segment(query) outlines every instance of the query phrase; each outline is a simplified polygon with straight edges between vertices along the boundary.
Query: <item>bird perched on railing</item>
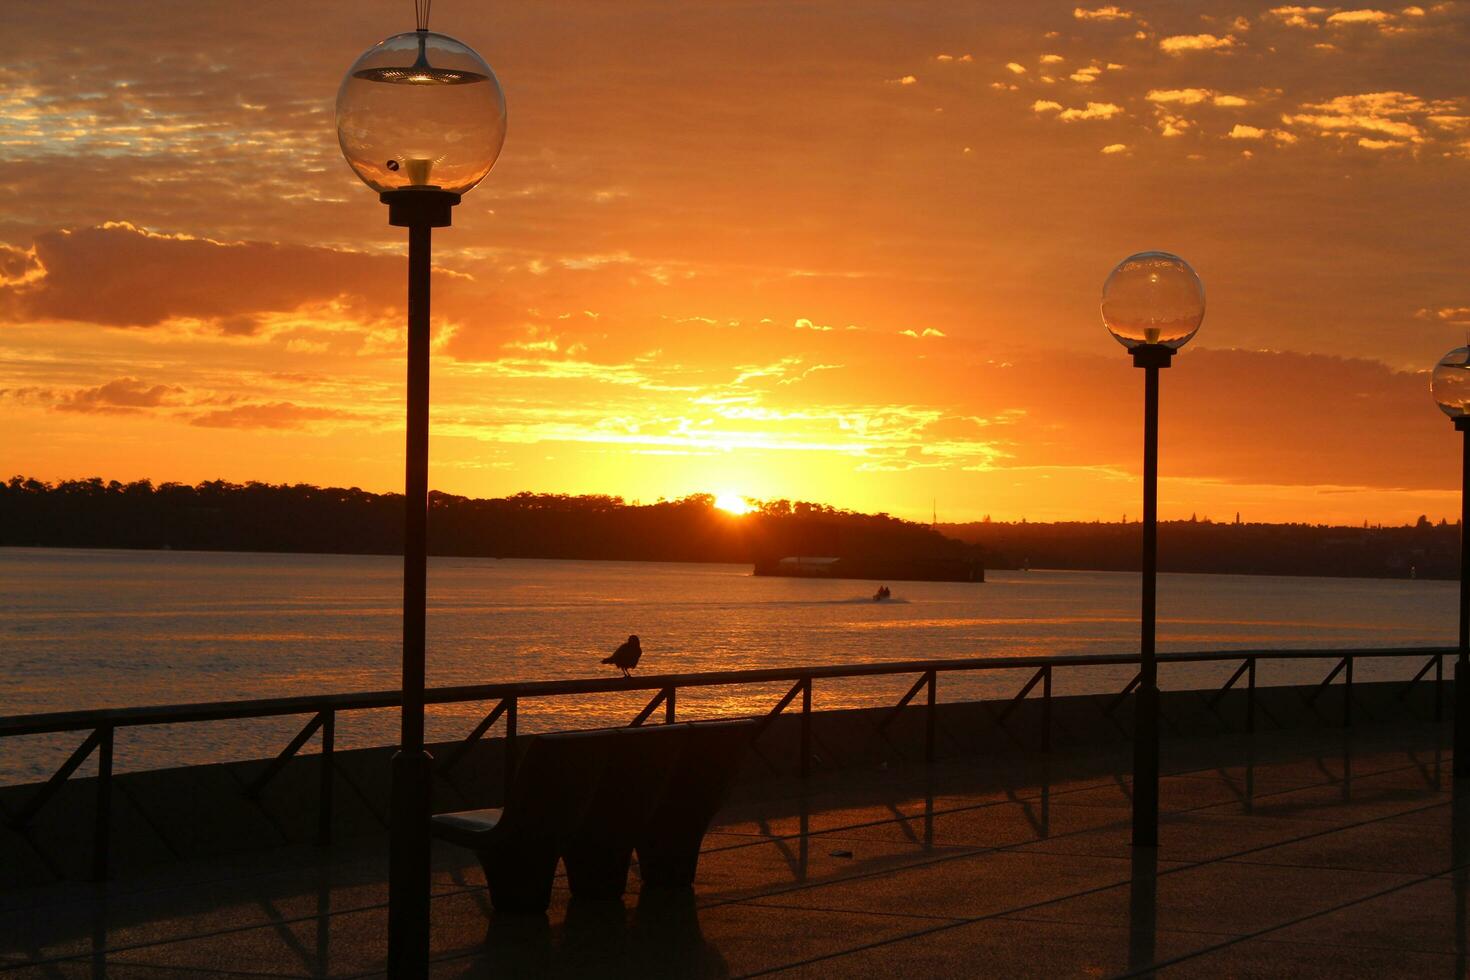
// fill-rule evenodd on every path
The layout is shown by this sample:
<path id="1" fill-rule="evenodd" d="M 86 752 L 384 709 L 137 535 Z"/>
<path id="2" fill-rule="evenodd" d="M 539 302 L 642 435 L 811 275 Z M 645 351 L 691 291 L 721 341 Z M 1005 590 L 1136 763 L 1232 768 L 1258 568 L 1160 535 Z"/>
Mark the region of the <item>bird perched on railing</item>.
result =
<path id="1" fill-rule="evenodd" d="M 630 635 L 628 639 L 615 650 L 612 655 L 602 660 L 601 664 L 610 664 L 622 670 L 624 677 L 629 676 L 630 670 L 637 666 L 642 654 L 640 642 L 638 635 Z"/>

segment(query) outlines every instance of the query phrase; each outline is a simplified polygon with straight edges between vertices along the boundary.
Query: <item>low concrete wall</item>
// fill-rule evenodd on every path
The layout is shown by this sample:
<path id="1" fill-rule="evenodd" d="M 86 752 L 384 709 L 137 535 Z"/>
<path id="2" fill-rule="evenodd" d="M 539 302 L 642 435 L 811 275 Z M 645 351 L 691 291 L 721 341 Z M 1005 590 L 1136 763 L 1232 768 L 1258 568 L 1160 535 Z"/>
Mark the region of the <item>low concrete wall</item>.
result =
<path id="1" fill-rule="evenodd" d="M 111 876 L 126 877 L 160 864 L 315 841 L 318 817 L 319 756 L 307 755 L 290 760 L 256 799 L 244 790 L 269 762 L 258 760 L 120 774 L 113 778 Z M 23 831 L 0 826 L 0 889 L 87 878 L 90 872 L 96 780 L 80 778 L 69 781 Z M 818 771 L 923 761 L 926 709 L 913 704 L 879 729 L 890 708 L 814 712 L 812 719 L 812 767 Z M 1039 752 L 1042 743 L 1043 709 L 1039 688 L 1008 712 L 1008 701 L 942 703 L 937 708 L 936 756 L 941 759 L 1017 757 Z M 332 833 L 337 842 L 385 832 L 391 746 L 335 752 Z M 1132 728 L 1133 699 L 1094 694 L 1051 699 L 1051 751 L 1128 741 Z M 438 774 L 433 804 L 436 812 L 500 805 L 504 784 L 505 742 L 486 738 L 470 748 L 453 768 Z M 1340 727 L 1345 720 L 1345 689 L 1339 682 L 1315 697 L 1312 687 L 1257 688 L 1255 732 L 1266 739 L 1273 730 Z M 1201 737 L 1246 730 L 1246 691 L 1233 689 L 1213 704 L 1214 691 L 1164 692 L 1161 701 L 1163 739 Z M 1421 682 L 1405 695 L 1403 683 L 1354 684 L 1351 707 L 1353 725 L 1434 719 L 1435 685 Z M 778 717 L 763 733 L 747 759 L 742 778 L 748 782 L 794 775 L 799 761 L 800 720 L 798 711 Z M 15 814 L 39 785 L 0 787 L 0 813 Z M 1442 686 L 1446 719 L 1453 703 L 1451 682 Z M 447 758 L 451 743 L 430 747 L 439 760 Z"/>

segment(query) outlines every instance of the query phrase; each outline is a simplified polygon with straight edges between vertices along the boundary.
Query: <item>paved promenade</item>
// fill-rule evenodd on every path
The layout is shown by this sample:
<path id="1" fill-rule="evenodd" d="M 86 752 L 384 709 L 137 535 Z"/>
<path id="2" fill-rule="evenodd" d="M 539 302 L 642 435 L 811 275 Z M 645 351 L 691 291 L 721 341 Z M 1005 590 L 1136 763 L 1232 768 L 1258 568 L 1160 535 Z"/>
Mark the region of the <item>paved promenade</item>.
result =
<path id="1" fill-rule="evenodd" d="M 1128 845 L 1127 748 L 1014 760 L 1001 769 L 974 762 L 843 773 L 755 786 L 728 807 L 706 845 L 694 894 L 639 894 L 636 871 L 623 906 L 571 904 L 560 888 L 548 918 L 489 920 L 480 869 L 468 855 L 449 847 L 437 850 L 433 908 L 434 977 L 738 977 L 1123 976 L 1464 977 L 1470 842 L 1470 787 L 1459 801 L 1452 792 L 1446 730 L 1408 725 L 1374 727 L 1351 734 L 1335 730 L 1166 742 L 1161 848 L 1137 855 Z M 11 977 L 348 977 L 381 975 L 386 919 L 383 844 L 371 841 L 326 850 L 300 849 L 182 867 L 105 887 L 70 885 L 0 894 L 0 980 Z"/>

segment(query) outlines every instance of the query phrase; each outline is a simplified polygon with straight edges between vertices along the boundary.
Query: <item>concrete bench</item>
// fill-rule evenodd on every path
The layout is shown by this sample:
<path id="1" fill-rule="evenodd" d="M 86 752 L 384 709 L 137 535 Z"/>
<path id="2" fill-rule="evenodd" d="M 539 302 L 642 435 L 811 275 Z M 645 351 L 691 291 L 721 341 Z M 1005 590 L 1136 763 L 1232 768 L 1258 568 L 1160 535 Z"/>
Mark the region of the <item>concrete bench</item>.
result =
<path id="1" fill-rule="evenodd" d="M 475 851 L 481 862 L 494 909 L 507 913 L 544 913 L 549 905 L 558 859 L 572 829 L 579 826 L 599 781 L 611 736 L 605 732 L 548 734 L 534 738 L 517 772 L 505 807 L 440 814 L 431 818 L 432 835 Z"/>
<path id="2" fill-rule="evenodd" d="M 578 733 L 536 736 L 519 768 L 506 807 L 436 815 L 431 823 L 434 836 L 475 851 L 482 862 L 493 908 L 500 913 L 544 913 L 549 904 L 558 857 L 564 861 L 573 896 L 590 899 L 617 899 L 624 895 L 632 853 L 637 848 L 643 878 L 648 884 L 680 886 L 692 885 L 701 841 L 739 766 L 755 728 L 751 721 L 667 725 Z"/>
<path id="3" fill-rule="evenodd" d="M 752 720 L 700 722 L 690 725 L 670 786 L 678 791 L 667 793 L 645 823 L 636 843 L 640 876 L 645 884 L 668 887 L 692 887 L 704 835 L 723 803 L 757 728 Z"/>

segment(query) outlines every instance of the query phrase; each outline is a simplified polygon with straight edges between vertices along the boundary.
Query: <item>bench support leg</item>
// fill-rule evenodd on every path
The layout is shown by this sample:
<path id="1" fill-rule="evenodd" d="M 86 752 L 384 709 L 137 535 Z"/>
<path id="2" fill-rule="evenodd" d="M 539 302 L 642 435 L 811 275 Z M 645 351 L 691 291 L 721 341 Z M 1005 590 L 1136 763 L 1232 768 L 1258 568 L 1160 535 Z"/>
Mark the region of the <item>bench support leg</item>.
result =
<path id="1" fill-rule="evenodd" d="M 497 914 L 518 915 L 543 915 L 549 907 L 557 863 L 557 855 L 554 846 L 519 846 L 501 851 L 483 852 L 479 855 L 490 895 L 492 906 Z"/>

